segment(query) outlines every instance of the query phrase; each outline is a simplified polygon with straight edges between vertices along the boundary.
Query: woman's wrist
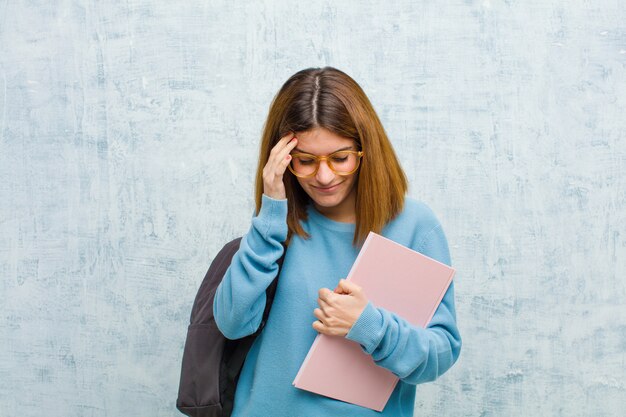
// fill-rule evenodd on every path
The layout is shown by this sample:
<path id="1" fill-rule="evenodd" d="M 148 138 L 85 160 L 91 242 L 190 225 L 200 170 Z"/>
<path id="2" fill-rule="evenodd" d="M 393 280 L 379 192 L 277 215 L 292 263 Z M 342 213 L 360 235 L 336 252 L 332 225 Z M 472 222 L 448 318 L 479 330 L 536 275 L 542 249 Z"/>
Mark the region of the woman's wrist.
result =
<path id="1" fill-rule="evenodd" d="M 284 198 L 280 198 L 277 196 L 273 196 L 268 194 L 264 192 L 262 195 L 262 198 L 265 197 L 271 200 L 276 201 L 287 201 L 286 197 Z"/>
<path id="2" fill-rule="evenodd" d="M 285 242 L 288 233 L 287 220 L 287 211 L 288 213 L 287 199 L 275 199 L 262 193 L 262 198 L 260 211 L 257 217 L 253 222 L 257 224 L 257 229 L 266 240 L 276 240 L 281 242 Z"/>

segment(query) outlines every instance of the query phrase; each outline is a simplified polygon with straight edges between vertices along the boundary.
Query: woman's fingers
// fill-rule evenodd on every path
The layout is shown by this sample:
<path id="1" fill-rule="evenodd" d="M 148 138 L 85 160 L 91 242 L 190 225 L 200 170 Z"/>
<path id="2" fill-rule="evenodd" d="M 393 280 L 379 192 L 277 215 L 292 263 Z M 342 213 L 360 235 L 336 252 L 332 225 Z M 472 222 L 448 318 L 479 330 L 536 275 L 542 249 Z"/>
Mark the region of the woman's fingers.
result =
<path id="1" fill-rule="evenodd" d="M 289 154 L 297 144 L 297 140 L 293 133 L 284 137 L 275 145 L 270 153 L 270 156 L 267 164 L 271 171 L 281 175 L 285 170 L 290 161 Z"/>
<path id="2" fill-rule="evenodd" d="M 326 300 L 328 299 L 322 297 L 318 297 L 317 301 L 319 305 L 324 307 L 329 305 L 329 300 Z"/>
<path id="3" fill-rule="evenodd" d="M 263 170 L 264 193 L 269 196 L 278 199 L 285 199 L 285 190 L 283 180 L 283 176 L 291 159 L 289 154 L 296 145 L 295 132 L 290 132 L 289 134 L 282 137 L 275 146 L 271 149 L 269 157 Z"/>
<path id="4" fill-rule="evenodd" d="M 320 321 L 314 321 L 312 325 L 313 329 L 314 329 L 319 333 L 323 333 L 325 330 L 325 328 L 322 322 Z"/>
<path id="5" fill-rule="evenodd" d="M 275 144 L 270 153 L 270 155 L 278 155 L 290 142 L 295 136 L 295 132 L 290 132 L 290 133 L 284 136 Z"/>
<path id="6" fill-rule="evenodd" d="M 294 149 L 297 144 L 297 138 L 294 136 L 281 148 L 277 151 L 276 157 L 276 161 L 280 164 L 281 168 L 283 168 L 283 173 L 290 161 L 290 157 L 289 156 L 290 152 Z"/>
<path id="7" fill-rule="evenodd" d="M 332 334 L 331 331 L 332 329 L 328 327 L 328 318 L 321 309 L 317 308 L 314 311 L 315 318 L 319 319 L 312 324 L 314 329 L 319 332 L 330 335 Z"/>
<path id="8" fill-rule="evenodd" d="M 323 312 L 330 311 L 331 311 L 332 307 L 325 301 L 319 298 L 318 299 L 318 304 Z"/>
<path id="9" fill-rule="evenodd" d="M 323 312 L 321 309 L 317 308 L 315 309 L 314 310 L 314 316 L 323 322 L 327 319 L 327 317 Z"/>

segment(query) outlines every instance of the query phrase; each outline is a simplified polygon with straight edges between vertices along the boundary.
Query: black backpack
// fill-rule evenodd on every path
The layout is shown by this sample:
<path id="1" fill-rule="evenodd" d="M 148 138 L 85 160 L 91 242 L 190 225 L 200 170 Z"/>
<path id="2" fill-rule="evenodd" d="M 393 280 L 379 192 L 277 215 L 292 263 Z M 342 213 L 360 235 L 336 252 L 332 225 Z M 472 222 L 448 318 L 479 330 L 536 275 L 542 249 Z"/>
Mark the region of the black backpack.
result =
<path id="1" fill-rule="evenodd" d="M 213 317 L 213 302 L 216 290 L 240 245 L 241 236 L 226 244 L 216 256 L 201 284 L 194 301 L 183 354 L 178 395 L 176 406 L 179 411 L 190 417 L 227 417 L 231 415 L 234 403 L 235 390 L 246 356 L 258 334 L 262 331 L 270 311 L 277 285 L 277 277 L 273 280 L 266 292 L 267 300 L 261 323 L 258 330 L 253 334 L 237 340 L 229 340 L 219 330 Z M 284 258 L 285 250 L 278 263 L 280 267 Z"/>

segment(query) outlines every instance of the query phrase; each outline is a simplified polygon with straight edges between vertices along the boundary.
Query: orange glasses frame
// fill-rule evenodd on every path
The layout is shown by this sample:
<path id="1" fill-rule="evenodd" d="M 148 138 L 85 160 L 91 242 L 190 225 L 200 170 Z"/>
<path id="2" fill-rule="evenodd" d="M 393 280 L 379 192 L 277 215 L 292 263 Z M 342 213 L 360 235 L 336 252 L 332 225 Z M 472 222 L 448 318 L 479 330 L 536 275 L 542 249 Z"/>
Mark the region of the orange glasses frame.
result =
<path id="1" fill-rule="evenodd" d="M 296 176 L 302 178 L 309 178 L 315 176 L 319 169 L 322 160 L 326 160 L 329 167 L 335 174 L 344 176 L 349 175 L 357 171 L 360 166 L 360 161 L 364 154 L 364 151 L 342 150 L 333 153 L 325 156 L 319 156 L 311 154 L 305 153 L 296 153 L 292 154 L 292 158 L 303 156 L 310 158 L 315 160 L 316 165 L 315 169 L 311 174 L 307 175 L 298 174 L 292 167 L 292 162 L 289 163 L 288 167 L 291 172 Z M 328 160 L 337 154 L 341 154 L 343 153 L 356 154 L 357 158 L 356 165 L 352 171 L 348 172 L 339 172 L 335 170 L 332 166 L 332 162 L 329 163 Z"/>

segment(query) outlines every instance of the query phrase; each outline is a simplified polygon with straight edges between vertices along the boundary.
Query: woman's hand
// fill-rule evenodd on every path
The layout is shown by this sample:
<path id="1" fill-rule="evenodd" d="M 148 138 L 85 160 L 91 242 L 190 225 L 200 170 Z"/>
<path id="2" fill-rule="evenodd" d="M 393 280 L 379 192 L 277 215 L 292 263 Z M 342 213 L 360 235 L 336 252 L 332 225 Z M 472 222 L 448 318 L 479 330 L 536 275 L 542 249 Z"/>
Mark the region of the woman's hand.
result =
<path id="1" fill-rule="evenodd" d="M 297 145 L 297 140 L 294 133 L 290 132 L 289 134 L 281 138 L 272 149 L 268 160 L 263 169 L 263 174 L 264 194 L 274 199 L 286 199 L 286 194 L 283 180 L 283 176 L 291 160 L 290 152 Z"/>
<path id="2" fill-rule="evenodd" d="M 345 336 L 359 317 L 367 305 L 368 300 L 361 287 L 342 278 L 334 292 L 326 288 L 319 289 L 319 294 L 318 303 L 320 307 L 314 310 L 314 315 L 319 319 L 313 323 L 313 328 L 320 333 L 333 336 Z"/>

